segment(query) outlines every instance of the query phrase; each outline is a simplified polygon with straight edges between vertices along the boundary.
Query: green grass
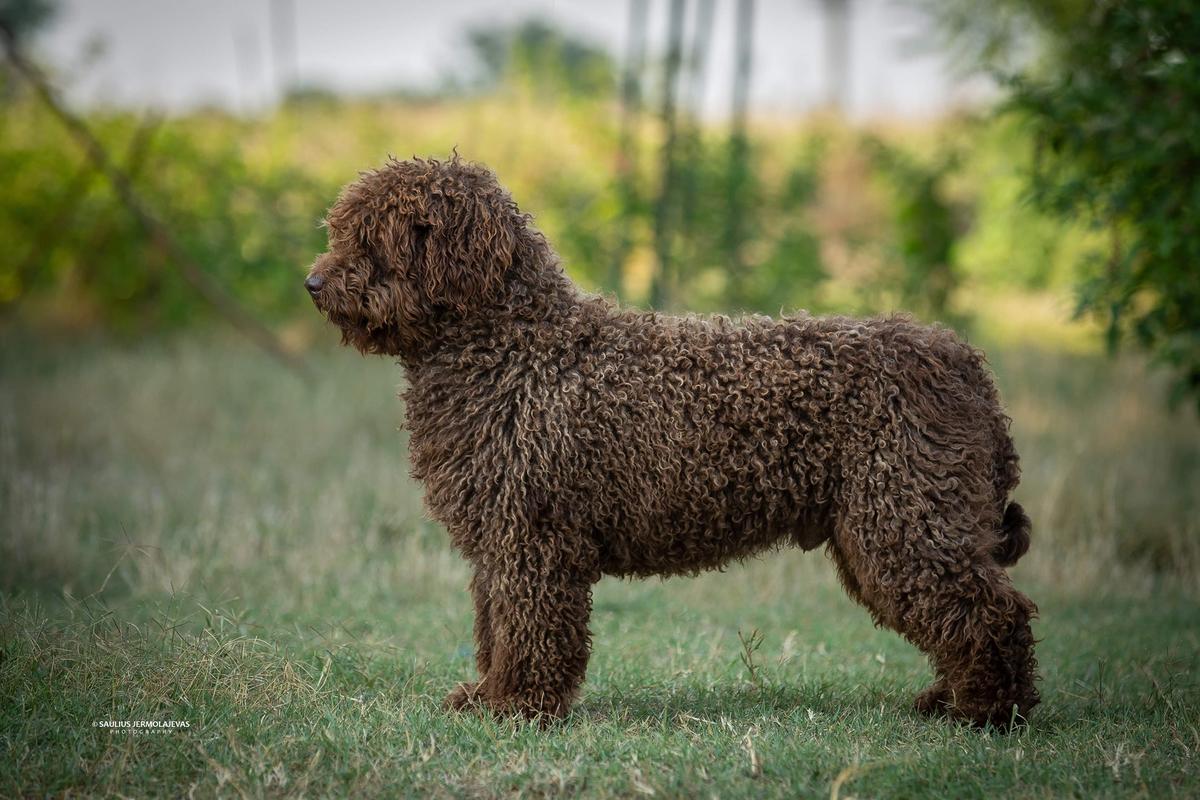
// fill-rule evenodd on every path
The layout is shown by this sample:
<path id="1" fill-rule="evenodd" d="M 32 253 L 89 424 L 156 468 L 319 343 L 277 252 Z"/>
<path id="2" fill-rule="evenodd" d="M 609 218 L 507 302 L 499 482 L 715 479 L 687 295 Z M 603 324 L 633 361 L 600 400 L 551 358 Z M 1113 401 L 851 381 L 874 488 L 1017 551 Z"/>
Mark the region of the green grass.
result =
<path id="1" fill-rule="evenodd" d="M 309 386 L 239 343 L 203 336 L 136 345 L 45 343 L 9 334 L 0 356 L 0 795 L 83 794 L 530 796 L 582 793 L 595 796 L 1195 796 L 1200 793 L 1200 497 L 1200 428 L 1193 417 L 1164 411 L 1160 380 L 1137 363 L 1024 351 L 993 353 L 1026 467 L 1019 496 L 1036 520 L 1034 547 L 1013 576 L 1039 603 L 1044 703 L 1016 734 L 982 733 L 917 718 L 908 703 L 930 678 L 921 655 L 844 598 L 823 555 L 786 551 L 692 580 L 601 583 L 596 592 L 593 661 L 581 700 L 567 721 L 548 732 L 510 722 L 442 714 L 441 697 L 473 672 L 466 570 L 437 526 L 422 517 L 419 489 L 408 480 L 396 367 L 321 346 L 308 355 L 320 378 Z M 97 720 L 184 720 L 189 729 L 137 735 L 92 727 Z"/>

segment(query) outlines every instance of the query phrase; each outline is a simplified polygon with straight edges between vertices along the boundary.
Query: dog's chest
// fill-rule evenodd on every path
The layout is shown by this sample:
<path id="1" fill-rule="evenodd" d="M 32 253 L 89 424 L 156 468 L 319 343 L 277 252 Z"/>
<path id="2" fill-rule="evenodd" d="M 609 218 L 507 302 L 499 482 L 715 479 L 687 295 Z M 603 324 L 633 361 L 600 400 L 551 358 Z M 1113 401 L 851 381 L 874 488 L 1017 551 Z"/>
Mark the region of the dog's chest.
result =
<path id="1" fill-rule="evenodd" d="M 494 502 L 496 485 L 512 471 L 512 456 L 507 444 L 513 437 L 514 417 L 512 400 L 484 390 L 487 386 L 467 381 L 453 386 L 442 384 L 424 385 L 414 382 L 404 396 L 412 476 L 424 485 L 426 507 L 433 517 L 454 531 L 471 525 L 472 521 L 485 516 Z"/>

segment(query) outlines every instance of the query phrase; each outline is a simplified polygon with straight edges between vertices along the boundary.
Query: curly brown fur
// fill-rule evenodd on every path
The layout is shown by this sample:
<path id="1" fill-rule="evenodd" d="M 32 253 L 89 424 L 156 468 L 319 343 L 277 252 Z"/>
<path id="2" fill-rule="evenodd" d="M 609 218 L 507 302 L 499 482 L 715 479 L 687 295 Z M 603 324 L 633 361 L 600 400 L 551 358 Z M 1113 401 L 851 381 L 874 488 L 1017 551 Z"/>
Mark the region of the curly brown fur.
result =
<path id="1" fill-rule="evenodd" d="M 488 169 L 456 159 L 393 161 L 347 187 L 328 215 L 330 251 L 318 258 L 307 282 L 319 309 L 363 352 L 397 356 L 407 372 L 406 406 L 414 476 L 425 485 L 427 506 L 471 565 L 479 682 L 461 685 L 446 704 L 551 720 L 567 713 L 584 678 L 589 656 L 591 592 L 599 577 L 695 574 L 787 543 L 809 550 L 825 544 L 850 595 L 929 655 L 938 679 L 917 701 L 919 711 L 1004 727 L 1038 703 L 1030 622 L 1036 606 L 1013 587 L 1005 571 L 1029 546 L 1029 519 L 1008 497 L 1018 481 L 1017 457 L 983 356 L 946 330 L 901 319 L 680 317 L 622 309 L 603 298 L 584 294 L 566 278 L 553 251 Z"/>

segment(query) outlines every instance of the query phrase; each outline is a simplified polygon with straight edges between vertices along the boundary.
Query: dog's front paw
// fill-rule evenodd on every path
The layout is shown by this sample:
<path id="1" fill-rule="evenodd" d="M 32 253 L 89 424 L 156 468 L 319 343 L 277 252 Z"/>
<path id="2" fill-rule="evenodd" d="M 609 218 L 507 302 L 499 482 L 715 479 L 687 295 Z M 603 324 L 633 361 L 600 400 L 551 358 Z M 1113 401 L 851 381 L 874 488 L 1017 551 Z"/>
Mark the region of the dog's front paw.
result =
<path id="1" fill-rule="evenodd" d="M 925 716 L 942 716 L 950 713 L 953 703 L 953 695 L 944 680 L 939 680 L 918 695 L 915 700 L 914 705 L 917 712 Z"/>
<path id="2" fill-rule="evenodd" d="M 1030 690 L 1016 701 L 1002 700 L 989 700 L 982 703 L 970 696 L 956 696 L 944 681 L 939 680 L 917 696 L 914 704 L 917 711 L 925 716 L 943 716 L 955 721 L 978 728 L 990 726 L 1002 731 L 1009 731 L 1025 722 L 1028 712 L 1040 702 L 1036 690 Z"/>
<path id="3" fill-rule="evenodd" d="M 455 711 L 462 711 L 480 705 L 479 683 L 468 682 L 459 684 L 444 700 L 443 706 L 446 710 Z"/>

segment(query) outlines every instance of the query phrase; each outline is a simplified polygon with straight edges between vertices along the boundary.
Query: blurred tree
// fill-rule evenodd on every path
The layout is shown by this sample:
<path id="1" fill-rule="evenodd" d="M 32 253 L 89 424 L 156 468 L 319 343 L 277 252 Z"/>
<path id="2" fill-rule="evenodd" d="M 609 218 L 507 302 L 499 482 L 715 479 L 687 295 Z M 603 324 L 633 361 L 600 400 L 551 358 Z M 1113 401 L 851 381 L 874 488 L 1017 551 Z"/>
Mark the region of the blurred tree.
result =
<path id="1" fill-rule="evenodd" d="M 682 283 L 684 269 L 695 269 L 700 256 L 700 238 L 695 234 L 700 215 L 700 184 L 704 167 L 702 163 L 705 157 L 703 137 L 700 121 L 706 84 L 708 55 L 713 25 L 714 0 L 699 0 L 697 5 L 687 66 L 687 88 L 685 96 L 686 117 L 681 130 L 681 194 L 679 206 L 679 232 L 682 246 L 681 261 L 684 266 L 679 269 L 678 283 Z"/>
<path id="2" fill-rule="evenodd" d="M 241 332 L 283 363 L 307 374 L 302 362 L 285 348 L 270 330 L 244 308 L 227 286 L 208 273 L 174 234 L 155 209 L 135 187 L 129 173 L 115 162 L 105 144 L 83 117 L 75 114 L 60 101 L 53 86 L 23 52 L 19 41 L 11 28 L 2 25 L 0 32 L 6 58 L 13 70 L 28 84 L 40 105 L 79 148 L 83 150 L 91 166 L 104 180 L 113 197 L 128 215 L 134 226 L 157 252 L 158 256 L 169 262 L 173 272 L 190 291 L 222 316 Z M 0 285 L 17 283 L 17 291 L 22 290 L 18 281 L 6 280 L 16 273 L 9 267 Z"/>
<path id="3" fill-rule="evenodd" d="M 775 315 L 796 308 L 816 309 L 819 305 L 817 290 L 828 277 L 821 257 L 820 242 L 807 218 L 819 190 L 819 165 L 823 156 L 825 143 L 818 137 L 811 140 L 796 163 L 790 168 L 778 192 L 764 204 L 772 212 L 770 246 L 763 261 L 757 264 L 742 287 L 743 304 L 747 309 Z"/>
<path id="4" fill-rule="evenodd" d="M 624 264 L 633 243 L 633 230 L 641 203 L 637 180 L 638 140 L 642 93 L 642 74 L 644 67 L 648 0 L 630 0 L 626 50 L 621 79 L 621 120 L 615 170 L 620 197 L 620 210 L 616 225 L 617 241 L 613 251 L 607 286 L 618 294 L 622 291 Z"/>
<path id="5" fill-rule="evenodd" d="M 71 316 L 136 329 L 184 324 L 210 315 L 213 308 L 171 261 L 202 265 L 206 279 L 261 314 L 278 316 L 296 309 L 298 271 L 323 247 L 324 235 L 316 222 L 337 185 L 319 183 L 289 159 L 247 161 L 243 152 L 250 124 L 222 117 L 192 116 L 182 124 L 163 123 L 151 128 L 130 114 L 93 115 L 87 122 L 102 146 L 127 155 L 114 161 L 129 187 L 171 232 L 177 252 L 165 259 L 156 227 L 147 230 L 111 183 L 101 180 L 95 168 L 80 167 L 63 128 L 42 109 L 25 102 L 12 113 L 0 116 L 0 179 L 10 191 L 0 209 L 0 242 L 12 256 L 0 262 L 0 305 L 11 306 L 43 290 L 53 291 Z M 153 170 L 144 168 L 153 131 Z"/>
<path id="6" fill-rule="evenodd" d="M 935 21 L 939 50 L 949 55 L 952 62 L 958 69 L 969 72 L 982 71 L 997 74 L 1010 74 L 1017 70 L 1036 67 L 1040 56 L 1055 48 L 1061 32 L 1072 26 L 1092 6 L 1089 0 L 935 0 L 908 0 Z"/>
<path id="7" fill-rule="evenodd" d="M 849 88 L 851 41 L 851 0 L 821 0 L 825 20 L 824 43 L 826 59 L 826 105 L 834 111 L 844 111 L 849 101 Z"/>
<path id="8" fill-rule="evenodd" d="M 57 9 L 52 0 L 0 0 L 0 33 L 17 46 L 23 48 L 28 38 L 52 19 Z M 0 102 L 11 102 L 16 96 L 16 89 L 21 83 L 11 74 L 12 65 L 6 60 L 0 62 Z"/>
<path id="9" fill-rule="evenodd" d="M 531 19 L 512 27 L 479 27 L 470 31 L 467 37 L 482 70 L 475 83 L 480 90 L 488 90 L 505 81 L 525 82 L 536 90 L 550 94 L 586 97 L 610 97 L 616 74 L 616 66 L 610 54 L 601 47 L 573 35 L 538 19 Z"/>
<path id="10" fill-rule="evenodd" d="M 728 143 L 728 160 L 726 190 L 726 215 L 723 248 L 730 277 L 730 301 L 736 307 L 745 307 L 747 299 L 745 288 L 747 267 L 744 256 L 743 245 L 746 235 L 744 220 L 754 192 L 754 177 L 750 164 L 750 147 L 747 131 L 747 114 L 750 80 L 752 69 L 754 0 L 738 0 L 736 8 L 735 43 L 735 67 L 733 75 L 731 125 Z"/>
<path id="11" fill-rule="evenodd" d="M 894 187 L 894 220 L 898 253 L 902 269 L 897 283 L 903 306 L 933 320 L 956 322 L 951 306 L 952 295 L 960 281 L 956 266 L 955 247 L 966 226 L 961 223 L 963 216 L 949 199 L 945 189 L 946 180 L 957 167 L 958 157 L 953 150 L 943 151 L 933 163 L 926 163 L 876 138 L 870 138 L 864 143 L 877 168 Z"/>
<path id="12" fill-rule="evenodd" d="M 1000 78 L 1011 94 L 1005 106 L 1027 121 L 1037 147 L 1030 192 L 1037 205 L 1065 219 L 1083 219 L 1110 234 L 1108 253 L 1091 257 L 1083 266 L 1086 279 L 1079 294 L 1079 311 L 1105 320 L 1110 348 L 1132 338 L 1176 371 L 1176 400 L 1189 393 L 1200 402 L 1200 166 L 1200 5 L 1174 0 L 1101 0 L 1003 0 L 998 4 L 967 0 L 945 0 L 944 4 L 925 3 L 963 48 Z M 1012 32 L 1034 30 L 1044 46 L 1036 59 Z"/>
<path id="13" fill-rule="evenodd" d="M 70 180 L 60 187 L 56 187 L 57 196 L 53 204 L 46 209 L 39 204 L 40 219 L 30 219 L 30 243 L 23 258 L 13 260 L 13 271 L 3 273 L 5 290 L 0 290 L 0 303 L 7 299 L 15 299 L 32 290 L 52 283 L 53 276 L 44 266 L 53 262 L 56 249 L 64 243 L 63 231 L 74 229 L 97 176 L 91 164 L 85 163 L 75 171 Z M 157 116 L 149 115 L 132 134 L 122 166 L 130 181 L 136 183 L 147 159 L 154 134 L 160 122 Z M 91 229 L 92 239 L 88 246 L 79 250 L 90 254 L 108 251 L 110 243 L 110 227 L 97 225 Z M 89 258 L 87 264 L 80 264 L 80 274 L 85 282 L 97 260 Z"/>
<path id="14" fill-rule="evenodd" d="M 0 0 L 0 27 L 8 33 L 19 45 L 23 45 L 26 38 L 49 22 L 56 10 L 55 4 L 50 0 Z"/>
<path id="15" fill-rule="evenodd" d="M 673 300 L 674 277 L 672 269 L 672 224 L 677 196 L 677 102 L 678 78 L 682 61 L 683 31 L 685 0 L 671 0 L 669 10 L 667 50 L 664 68 L 660 115 L 664 133 L 660 159 L 661 181 L 654 213 L 654 241 L 656 257 L 656 269 L 651 284 L 649 303 L 654 308 L 668 307 Z"/>
<path id="16" fill-rule="evenodd" d="M 686 59 L 684 53 L 686 3 L 673 4 L 663 95 L 663 122 L 665 138 L 662 154 L 662 191 L 655 207 L 655 246 L 659 267 L 652 289 L 652 304 L 670 307 L 681 302 L 688 278 L 693 276 L 700 264 L 706 238 L 700 230 L 701 220 L 709 216 L 703 202 L 711 172 L 700 122 L 700 117 L 706 81 L 708 54 L 713 27 L 714 0 L 700 0 L 695 4 Z"/>

